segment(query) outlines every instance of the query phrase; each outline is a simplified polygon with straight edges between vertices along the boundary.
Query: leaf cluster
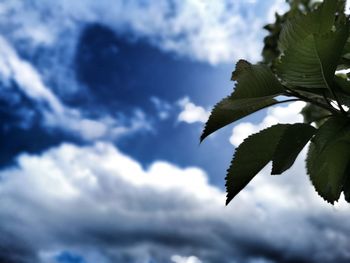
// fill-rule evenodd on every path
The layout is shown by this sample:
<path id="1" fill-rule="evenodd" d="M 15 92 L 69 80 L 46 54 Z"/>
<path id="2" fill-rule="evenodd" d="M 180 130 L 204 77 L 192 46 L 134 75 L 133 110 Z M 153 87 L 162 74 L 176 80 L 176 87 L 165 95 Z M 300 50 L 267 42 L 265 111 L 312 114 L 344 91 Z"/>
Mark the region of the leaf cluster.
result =
<path id="1" fill-rule="evenodd" d="M 349 18 L 344 12 L 345 0 L 326 0 L 321 3 L 314 3 L 308 0 L 289 1 L 290 10 L 282 15 L 276 15 L 276 22 L 264 27 L 270 33 L 264 40 L 263 63 L 252 64 L 244 60 L 239 60 L 232 75 L 235 86 L 233 93 L 215 105 L 202 133 L 201 141 L 217 130 L 262 109 L 281 103 L 296 101 L 303 101 L 308 103 L 302 111 L 305 123 L 285 124 L 277 124 L 248 137 L 237 147 L 226 176 L 227 204 L 270 162 L 272 162 L 272 175 L 281 174 L 290 168 L 303 148 L 310 143 L 306 160 L 307 172 L 318 194 L 326 201 L 333 204 L 344 193 L 346 200 L 350 202 L 350 82 L 348 76 L 338 70 L 350 69 L 350 59 Z"/>

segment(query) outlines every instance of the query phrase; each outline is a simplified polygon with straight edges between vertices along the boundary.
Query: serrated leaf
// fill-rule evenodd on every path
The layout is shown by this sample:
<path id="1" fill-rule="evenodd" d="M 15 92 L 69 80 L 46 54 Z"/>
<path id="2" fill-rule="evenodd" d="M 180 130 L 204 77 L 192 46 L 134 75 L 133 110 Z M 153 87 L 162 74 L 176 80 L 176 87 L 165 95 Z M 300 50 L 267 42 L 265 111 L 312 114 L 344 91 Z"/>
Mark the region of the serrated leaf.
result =
<path id="1" fill-rule="evenodd" d="M 347 171 L 344 179 L 343 191 L 345 200 L 350 203 L 350 165 L 347 167 Z"/>
<path id="2" fill-rule="evenodd" d="M 310 151 L 309 158 L 314 158 L 314 165 L 313 165 L 309 175 L 314 186 L 319 195 L 325 199 L 328 202 L 332 204 L 339 199 L 341 192 L 342 192 L 347 168 L 349 163 L 350 147 L 350 143 L 342 140 L 338 140 L 329 144 L 320 155 L 315 150 L 314 146 L 311 146 Z"/>
<path id="3" fill-rule="evenodd" d="M 314 122 L 318 128 L 319 127 L 324 123 L 324 122 L 326 118 L 331 116 L 331 112 L 329 111 L 314 105 L 314 104 L 309 103 L 302 109 L 301 113 L 303 116 L 304 122 L 310 124 Z"/>
<path id="4" fill-rule="evenodd" d="M 270 68 L 265 65 L 261 64 L 253 65 L 248 62 L 244 60 L 240 60 L 236 65 L 236 69 L 232 74 L 232 79 L 237 80 L 237 84 L 231 98 L 235 100 L 239 99 L 270 98 L 282 94 L 285 90 L 273 73 Z"/>
<path id="5" fill-rule="evenodd" d="M 336 31 L 327 34 L 319 35 L 315 35 L 315 40 L 316 48 L 321 65 L 323 74 L 325 79 L 330 86 L 334 76 L 337 66 L 342 54 L 342 51 L 345 45 L 349 35 L 349 27 L 348 23 L 346 23 L 338 27 Z"/>
<path id="6" fill-rule="evenodd" d="M 300 15 L 291 19 L 286 21 L 286 22 L 283 26 L 280 36 L 278 44 L 278 47 L 281 53 L 282 53 L 290 47 L 294 46 L 297 43 L 303 40 L 314 31 L 315 31 L 315 24 L 313 21 L 313 16 Z"/>
<path id="7" fill-rule="evenodd" d="M 270 162 L 272 158 L 279 140 L 286 129 L 290 125 L 286 124 L 278 124 L 250 136 L 243 141 L 236 149 L 231 165 L 227 172 L 226 180 L 227 198 L 226 205 L 251 181 L 258 172 L 262 169 Z"/>
<path id="8" fill-rule="evenodd" d="M 282 53 L 290 47 L 292 47 L 299 42 L 304 40 L 308 36 L 311 34 L 323 34 L 329 32 L 332 28 L 335 22 L 335 14 L 338 9 L 339 12 L 339 6 L 341 6 L 343 1 L 331 0 L 325 0 L 318 9 L 306 15 L 299 15 L 294 17 L 286 22 L 283 26 L 280 36 L 278 45 L 279 49 Z"/>
<path id="9" fill-rule="evenodd" d="M 320 152 L 324 150 L 324 149 L 332 140 L 344 135 L 344 131 L 345 131 L 349 124 L 349 120 L 345 118 L 341 117 L 331 117 L 320 127 L 312 140 L 313 143 L 315 143 L 318 152 Z"/>
<path id="10" fill-rule="evenodd" d="M 277 103 L 277 100 L 271 98 L 263 99 L 259 99 L 259 101 L 253 100 L 234 100 L 230 97 L 227 97 L 217 104 L 214 108 L 206 124 L 203 132 L 200 139 L 201 142 L 208 136 L 219 129 L 251 114 L 269 106 L 271 106 Z"/>
<path id="11" fill-rule="evenodd" d="M 342 187 L 341 183 L 343 178 L 349 157 L 348 149 L 350 150 L 348 143 L 344 143 L 344 140 L 340 140 L 347 132 L 349 128 L 349 122 L 347 119 L 338 117 L 332 117 L 321 126 L 311 142 L 306 161 L 306 166 L 310 179 L 319 195 L 327 201 L 331 203 L 339 199 Z"/>
<path id="12" fill-rule="evenodd" d="M 315 133 L 316 129 L 310 125 L 301 123 L 297 123 L 289 126 L 287 128 L 279 141 L 272 159 L 272 170 L 271 174 L 280 174 L 287 170 L 292 166 L 300 152 Z"/>
<path id="13" fill-rule="evenodd" d="M 284 92 L 283 87 L 268 67 L 264 65 L 253 65 L 246 61 L 241 60 L 236 64 L 236 69 L 233 73 L 233 79 L 237 80 L 237 85 L 232 95 L 224 99 L 215 106 L 206 124 L 200 140 L 202 141 L 213 132 L 229 124 L 255 112 L 266 107 L 276 104 L 276 100 L 272 98 Z"/>
<path id="14" fill-rule="evenodd" d="M 319 35 L 311 34 L 288 49 L 281 58 L 281 62 L 277 66 L 277 73 L 284 82 L 291 86 L 318 89 L 330 89 L 332 85 L 335 72 L 341 55 L 341 51 L 345 43 L 348 32 L 348 27 L 343 25 L 339 30 L 323 35 Z"/>

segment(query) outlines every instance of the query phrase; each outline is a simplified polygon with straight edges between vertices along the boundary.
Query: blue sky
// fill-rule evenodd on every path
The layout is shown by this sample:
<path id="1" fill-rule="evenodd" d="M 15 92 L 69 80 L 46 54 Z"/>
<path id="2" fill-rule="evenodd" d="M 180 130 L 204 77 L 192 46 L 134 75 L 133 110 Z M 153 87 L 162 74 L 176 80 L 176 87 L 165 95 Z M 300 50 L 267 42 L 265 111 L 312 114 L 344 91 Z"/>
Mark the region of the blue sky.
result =
<path id="1" fill-rule="evenodd" d="M 224 177 L 235 147 L 248 135 L 277 122 L 301 122 L 300 110 L 304 105 L 298 102 L 261 112 L 213 135 L 199 147 L 199 137 L 212 105 L 231 92 L 234 85 L 229 79 L 236 61 L 241 58 L 255 62 L 259 60 L 264 33 L 261 27 L 272 20 L 275 11 L 281 12 L 287 8 L 283 0 L 224 0 L 220 1 L 180 0 L 149 1 L 145 0 L 115 1 L 31 0 L 27 1 L 7 0 L 0 2 L 0 146 L 0 262 L 12 263 L 109 263 L 113 262 L 148 263 L 190 263 L 340 262 L 350 261 L 349 244 L 348 205 L 342 200 L 333 207 L 323 202 L 314 191 L 306 176 L 302 157 L 285 176 L 270 177 L 267 166 L 229 206 L 225 208 Z"/>

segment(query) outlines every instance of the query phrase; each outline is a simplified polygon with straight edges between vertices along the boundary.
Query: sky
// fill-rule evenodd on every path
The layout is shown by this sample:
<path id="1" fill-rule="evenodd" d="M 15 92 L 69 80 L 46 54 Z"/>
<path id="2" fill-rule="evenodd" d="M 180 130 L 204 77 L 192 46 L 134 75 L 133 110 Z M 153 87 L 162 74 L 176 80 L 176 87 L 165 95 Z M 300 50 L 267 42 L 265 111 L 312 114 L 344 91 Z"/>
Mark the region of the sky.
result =
<path id="1" fill-rule="evenodd" d="M 305 149 L 292 168 L 282 176 L 269 176 L 269 165 L 226 207 L 225 200 L 224 178 L 234 150 L 248 135 L 278 122 L 287 123 L 302 122 L 300 111 L 305 104 L 296 102 L 265 110 L 221 130 L 199 145 L 199 137 L 213 105 L 232 91 L 235 84 L 229 80 L 236 61 L 241 58 L 254 62 L 260 61 L 263 35 L 262 25 L 273 21 L 275 12 L 283 12 L 287 8 L 284 0 L 163 0 L 159 1 L 141 0 L 56 0 L 0 0 L 0 262 L 11 263 L 247 263 L 304 262 L 350 262 L 350 239 L 349 206 L 343 198 L 333 206 L 323 201 L 314 190 L 305 172 Z"/>

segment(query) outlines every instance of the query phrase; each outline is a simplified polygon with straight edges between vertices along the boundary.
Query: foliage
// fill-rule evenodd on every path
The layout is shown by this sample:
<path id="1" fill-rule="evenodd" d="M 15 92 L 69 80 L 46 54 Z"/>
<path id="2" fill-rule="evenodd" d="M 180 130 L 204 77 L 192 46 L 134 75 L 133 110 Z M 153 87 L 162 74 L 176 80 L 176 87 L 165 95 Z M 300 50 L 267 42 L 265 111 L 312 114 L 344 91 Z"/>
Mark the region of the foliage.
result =
<path id="1" fill-rule="evenodd" d="M 321 3 L 308 0 L 289 0 L 290 10 L 282 15 L 276 14 L 276 22 L 264 27 L 270 34 L 264 39 L 263 62 L 254 65 L 244 60 L 239 60 L 231 79 L 236 82 L 234 92 L 215 106 L 206 124 L 201 137 L 201 141 L 214 132 L 223 127 L 264 108 L 281 103 L 300 100 L 309 103 L 302 111 L 305 123 L 285 124 L 278 124 L 263 130 L 246 138 L 242 144 L 237 147 L 226 177 L 227 205 L 269 162 L 273 162 L 271 174 L 278 175 L 290 168 L 303 148 L 310 142 L 306 161 L 307 172 L 317 192 L 323 199 L 332 204 L 339 199 L 341 192 L 350 203 L 350 110 L 350 82 L 347 75 L 339 73 L 339 69 L 350 69 L 350 59 L 349 18 L 344 12 L 346 0 L 326 0 Z"/>

